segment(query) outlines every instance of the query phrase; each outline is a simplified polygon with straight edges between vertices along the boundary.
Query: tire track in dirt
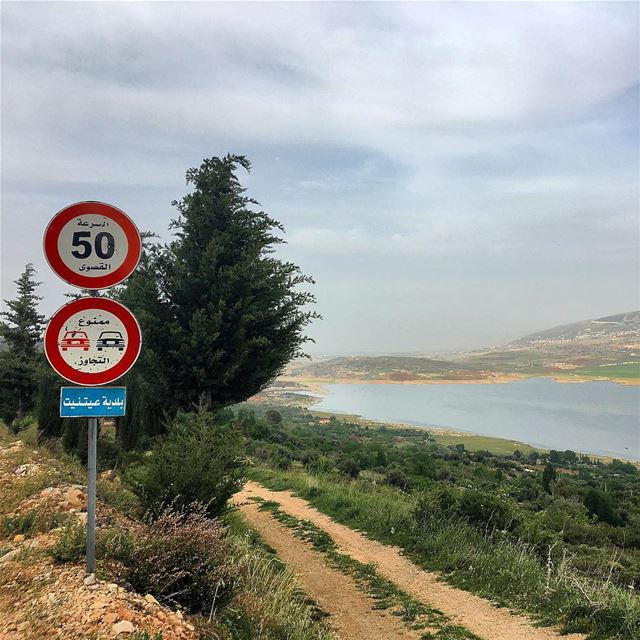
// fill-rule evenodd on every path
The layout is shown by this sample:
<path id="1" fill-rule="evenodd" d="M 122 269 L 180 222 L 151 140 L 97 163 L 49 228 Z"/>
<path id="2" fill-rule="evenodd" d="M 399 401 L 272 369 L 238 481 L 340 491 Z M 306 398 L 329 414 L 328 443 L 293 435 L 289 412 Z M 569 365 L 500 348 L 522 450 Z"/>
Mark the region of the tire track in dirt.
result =
<path id="1" fill-rule="evenodd" d="M 421 569 L 404 556 L 399 548 L 384 545 L 368 538 L 362 534 L 334 521 L 328 516 L 311 507 L 305 500 L 295 496 L 289 491 L 272 491 L 255 482 L 249 482 L 235 499 L 240 502 L 256 497 L 279 502 L 281 510 L 298 518 L 309 520 L 329 534 L 342 552 L 363 563 L 375 563 L 380 574 L 420 601 L 442 611 L 455 623 L 465 627 L 485 640 L 584 640 L 585 636 L 581 634 L 561 635 L 558 630 L 547 627 L 535 627 L 528 618 L 493 605 L 488 601 L 473 594 L 450 586 L 438 580 L 438 575 Z M 270 526 L 282 526 L 270 519 L 261 523 L 267 532 Z M 259 533 L 263 534 L 263 527 L 258 527 Z"/>
<path id="2" fill-rule="evenodd" d="M 422 632 L 409 630 L 398 617 L 388 612 L 372 609 L 372 600 L 359 590 L 351 578 L 336 570 L 330 568 L 324 563 L 322 555 L 316 552 L 306 543 L 296 538 L 292 532 L 274 519 L 269 513 L 260 511 L 258 503 L 243 503 L 243 494 L 238 494 L 235 499 L 241 505 L 241 511 L 249 523 L 257 530 L 264 541 L 275 550 L 280 558 L 298 578 L 305 592 L 309 596 L 330 616 L 329 620 L 339 637 L 344 640 L 420 640 Z"/>

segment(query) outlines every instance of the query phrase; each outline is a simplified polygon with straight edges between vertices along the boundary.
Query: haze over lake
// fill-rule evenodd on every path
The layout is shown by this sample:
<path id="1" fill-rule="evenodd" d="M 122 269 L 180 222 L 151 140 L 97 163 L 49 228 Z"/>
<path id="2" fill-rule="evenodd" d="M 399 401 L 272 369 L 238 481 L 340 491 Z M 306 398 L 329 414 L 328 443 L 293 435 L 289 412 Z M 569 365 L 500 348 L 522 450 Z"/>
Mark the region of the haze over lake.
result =
<path id="1" fill-rule="evenodd" d="M 504 384 L 326 384 L 328 393 L 314 408 L 321 411 L 356 414 L 369 419 L 426 426 L 443 427 L 484 435 L 520 441 L 548 449 L 566 450 L 640 460 L 640 387 L 621 385 L 603 381 L 569 384 L 558 383 L 550 379 L 530 379 Z"/>

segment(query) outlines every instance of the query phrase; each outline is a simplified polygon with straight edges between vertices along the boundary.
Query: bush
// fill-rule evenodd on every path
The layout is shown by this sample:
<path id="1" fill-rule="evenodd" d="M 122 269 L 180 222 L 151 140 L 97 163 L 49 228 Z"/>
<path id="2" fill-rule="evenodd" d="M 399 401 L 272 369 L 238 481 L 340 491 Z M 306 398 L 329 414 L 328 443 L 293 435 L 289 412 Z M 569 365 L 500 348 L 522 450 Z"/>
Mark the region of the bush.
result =
<path id="1" fill-rule="evenodd" d="M 113 560 L 127 564 L 132 561 L 134 550 L 134 540 L 132 534 L 127 530 L 119 526 L 115 526 L 107 529 L 98 529 L 96 536 L 96 554 L 98 558 Z"/>
<path id="2" fill-rule="evenodd" d="M 585 496 L 584 503 L 590 515 L 595 516 L 599 521 L 608 523 L 613 526 L 618 526 L 622 524 L 621 519 L 615 510 L 613 501 L 611 495 L 591 487 Z"/>
<path id="3" fill-rule="evenodd" d="M 134 537 L 128 560 L 129 564 L 122 569 L 122 578 L 131 584 L 135 590 L 141 593 L 152 593 L 158 600 L 181 604 L 193 612 L 201 610 L 210 613 L 214 600 L 218 605 L 228 600 L 233 582 L 228 558 L 229 554 L 222 527 L 218 522 L 207 518 L 205 506 L 193 503 L 188 511 L 180 510 L 168 505 L 157 518 L 148 517 L 141 533 Z M 123 544 L 117 543 L 119 549 L 125 548 Z"/>
<path id="4" fill-rule="evenodd" d="M 123 452 L 119 443 L 109 437 L 99 436 L 97 442 L 97 457 L 98 471 L 112 469 L 122 462 Z"/>
<path id="5" fill-rule="evenodd" d="M 458 511 L 459 493 L 454 489 L 447 486 L 443 486 L 422 494 L 418 498 L 412 513 L 413 518 L 418 526 L 423 528 L 429 525 L 433 519 L 440 520 L 444 518 L 453 518 Z"/>
<path id="6" fill-rule="evenodd" d="M 387 483 L 391 486 L 396 487 L 404 491 L 408 491 L 411 486 L 411 481 L 405 473 L 399 469 L 395 468 L 390 470 L 386 473 L 385 479 Z"/>
<path id="7" fill-rule="evenodd" d="M 460 501 L 459 508 L 460 515 L 466 519 L 471 525 L 482 530 L 490 531 L 494 529 L 510 530 L 514 527 L 516 516 L 512 503 L 505 497 L 482 491 L 474 490 L 468 490 L 463 493 Z"/>
<path id="8" fill-rule="evenodd" d="M 270 409 L 266 412 L 265 416 L 269 423 L 275 426 L 282 425 L 282 416 L 276 409 Z"/>
<path id="9" fill-rule="evenodd" d="M 142 510 L 137 496 L 129 489 L 121 485 L 117 476 L 118 483 L 113 481 L 99 477 L 97 481 L 97 497 L 122 513 L 134 519 L 139 518 L 142 514 Z"/>
<path id="10" fill-rule="evenodd" d="M 200 407 L 196 413 L 179 413 L 169 429 L 168 435 L 157 441 L 149 456 L 126 472 L 125 479 L 139 498 L 143 507 L 158 515 L 168 503 L 181 511 L 194 501 L 206 505 L 209 516 L 214 517 L 223 512 L 230 497 L 242 487 L 245 460 L 240 454 L 240 445 L 237 434 L 232 431 L 232 427 L 216 424 L 213 415 Z"/>
<path id="11" fill-rule="evenodd" d="M 16 435 L 22 431 L 26 430 L 34 421 L 33 416 L 29 415 L 25 415 L 21 417 L 16 417 L 10 424 L 10 429 L 13 434 Z"/>
<path id="12" fill-rule="evenodd" d="M 76 562 L 86 554 L 86 527 L 77 521 L 73 521 L 64 526 L 61 534 L 56 542 L 50 550 L 50 554 L 56 562 L 62 563 L 71 562 Z"/>

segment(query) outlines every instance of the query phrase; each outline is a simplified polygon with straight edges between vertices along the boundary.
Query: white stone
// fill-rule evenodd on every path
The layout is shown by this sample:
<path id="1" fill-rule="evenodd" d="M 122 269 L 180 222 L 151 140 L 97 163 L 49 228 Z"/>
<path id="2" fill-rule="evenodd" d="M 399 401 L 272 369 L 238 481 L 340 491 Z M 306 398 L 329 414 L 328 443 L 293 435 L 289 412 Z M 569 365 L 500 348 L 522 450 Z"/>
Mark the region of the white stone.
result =
<path id="1" fill-rule="evenodd" d="M 130 621 L 123 620 L 113 625 L 111 632 L 112 636 L 117 636 L 124 633 L 132 633 L 136 630 L 134 626 Z"/>

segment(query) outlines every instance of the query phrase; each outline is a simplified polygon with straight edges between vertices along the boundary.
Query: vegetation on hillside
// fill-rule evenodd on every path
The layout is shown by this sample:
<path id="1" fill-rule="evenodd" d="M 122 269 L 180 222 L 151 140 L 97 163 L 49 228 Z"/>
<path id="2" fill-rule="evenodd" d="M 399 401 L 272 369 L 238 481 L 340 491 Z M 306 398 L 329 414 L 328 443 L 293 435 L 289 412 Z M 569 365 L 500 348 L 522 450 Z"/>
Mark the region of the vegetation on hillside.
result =
<path id="1" fill-rule="evenodd" d="M 35 270 L 32 264 L 27 264 L 24 271 L 16 281 L 17 293 L 14 299 L 4 301 L 7 310 L 0 312 L 0 335 L 5 347 L 0 353 L 0 418 L 16 431 L 21 428 L 23 419 L 27 413 L 33 410 L 35 404 L 38 385 L 38 377 L 42 369 L 43 359 L 38 346 L 44 326 L 44 318 L 38 311 L 38 305 L 42 297 L 37 295 L 36 291 L 40 284 L 34 280 Z"/>
<path id="2" fill-rule="evenodd" d="M 118 479 L 102 475 L 98 487 L 97 574 L 103 583 L 118 583 L 143 595 L 150 594 L 161 603 L 189 615 L 200 637 L 221 640 L 327 640 L 333 638 L 315 607 L 305 599 L 292 575 L 233 511 L 219 518 L 210 518 L 205 504 L 193 502 L 186 506 L 167 504 L 157 512 L 146 511 L 129 488 Z M 68 483 L 82 481 L 84 473 L 78 461 L 64 454 L 56 442 L 49 441 L 45 450 L 33 451 L 33 426 L 20 433 L 31 445 L 18 447 L 0 425 L 0 556 L 19 550 L 20 571 L 28 573 L 35 564 L 41 573 L 47 572 L 49 584 L 65 566 L 78 566 L 84 563 L 86 532 L 79 515 L 56 500 L 68 491 Z M 9 580 L 14 573 L 3 557 L 3 579 Z M 27 464 L 29 477 L 16 476 L 15 468 Z M 181 421 L 198 420 L 198 416 L 182 416 Z M 98 624 L 102 618 L 92 615 L 92 622 Z M 43 625 L 43 612 L 39 612 L 38 624 Z M 22 589 L 13 582 L 12 590 Z"/>
<path id="3" fill-rule="evenodd" d="M 256 463 L 249 475 L 275 489 L 290 488 L 333 517 L 382 541 L 402 547 L 424 567 L 442 571 L 450 582 L 513 608 L 529 612 L 548 624 L 562 624 L 567 631 L 585 631 L 595 638 L 640 638 L 640 499 L 640 472 L 633 464 L 616 460 L 608 464 L 566 451 L 536 452 L 499 456 L 486 451 L 466 452 L 464 445 L 441 446 L 424 430 L 368 426 L 335 420 L 320 425 L 318 417 L 293 408 L 280 408 L 283 419 L 277 424 L 241 408 L 235 420 L 248 439 L 247 448 Z"/>

